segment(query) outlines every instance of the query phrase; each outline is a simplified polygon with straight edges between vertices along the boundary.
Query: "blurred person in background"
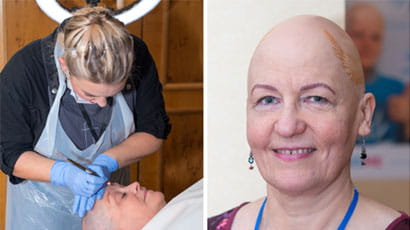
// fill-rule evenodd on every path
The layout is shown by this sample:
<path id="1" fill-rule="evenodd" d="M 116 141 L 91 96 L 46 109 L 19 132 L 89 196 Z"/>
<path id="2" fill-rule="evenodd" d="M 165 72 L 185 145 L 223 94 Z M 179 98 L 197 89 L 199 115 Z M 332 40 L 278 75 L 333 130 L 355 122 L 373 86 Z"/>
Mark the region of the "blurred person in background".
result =
<path id="1" fill-rule="evenodd" d="M 385 27 L 384 18 L 380 11 L 373 5 L 366 3 L 357 3 L 351 5 L 347 8 L 346 19 L 346 32 L 350 35 L 358 50 L 361 58 L 366 84 L 366 92 L 370 92 L 374 94 L 376 99 L 376 106 L 372 123 L 372 131 L 366 138 L 366 143 L 373 143 L 385 141 L 389 141 L 396 142 L 409 140 L 408 132 L 409 122 L 409 113 L 408 108 L 409 98 L 408 93 L 404 92 L 405 87 L 404 83 L 378 71 L 377 67 L 377 63 L 383 48 L 384 32 Z M 392 98 L 402 98 L 400 100 Z"/>

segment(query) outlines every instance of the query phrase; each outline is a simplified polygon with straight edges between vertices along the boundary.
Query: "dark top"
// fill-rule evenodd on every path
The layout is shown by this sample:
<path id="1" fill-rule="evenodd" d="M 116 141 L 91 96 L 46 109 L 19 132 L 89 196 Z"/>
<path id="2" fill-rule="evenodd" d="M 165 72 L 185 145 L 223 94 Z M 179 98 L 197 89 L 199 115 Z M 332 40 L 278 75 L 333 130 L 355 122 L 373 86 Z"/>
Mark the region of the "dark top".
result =
<path id="1" fill-rule="evenodd" d="M 10 182 L 14 184 L 21 183 L 24 179 L 11 175 L 15 164 L 20 155 L 26 151 L 33 151 L 45 125 L 48 113 L 59 85 L 56 66 L 54 59 L 54 49 L 57 32 L 61 29 L 60 27 L 47 37 L 32 42 L 17 52 L 8 62 L 0 74 L 0 166 L 2 171 L 10 176 Z M 161 85 L 159 81 L 155 64 L 144 42 L 138 38 L 134 36 L 134 60 L 132 72 L 125 87 L 122 91 L 126 101 L 134 115 L 135 132 L 145 132 L 153 135 L 158 138 L 165 139 L 170 131 L 169 119 L 165 111 Z"/>
<path id="2" fill-rule="evenodd" d="M 250 202 L 246 202 L 237 207 L 234 208 L 216 216 L 208 218 L 208 222 L 207 227 L 208 230 L 230 230 L 232 227 L 233 222 L 236 215 L 240 208 L 249 203 Z M 390 223 L 386 230 L 409 230 L 410 228 L 410 218 L 406 213 L 402 212 L 400 212 L 402 215 L 394 220 L 392 223 Z"/>
<path id="3" fill-rule="evenodd" d="M 233 222 L 236 215 L 240 208 L 249 203 L 250 202 L 246 202 L 239 205 L 241 206 L 236 207 L 214 217 L 208 218 L 207 229 L 210 230 L 230 230 L 232 227 Z"/>
<path id="4" fill-rule="evenodd" d="M 103 107 L 93 103 L 91 104 L 78 104 L 73 96 L 70 94 L 71 90 L 67 88 L 61 99 L 61 102 L 58 115 L 63 129 L 72 142 L 73 142 L 78 149 L 83 150 L 92 144 L 96 143 L 105 130 L 111 119 L 112 111 L 112 99 L 107 99 L 107 105 Z M 84 116 L 80 107 L 83 107 L 86 115 Z M 91 125 L 88 124 L 87 119 L 90 120 Z M 91 128 L 95 133 L 91 132 Z"/>

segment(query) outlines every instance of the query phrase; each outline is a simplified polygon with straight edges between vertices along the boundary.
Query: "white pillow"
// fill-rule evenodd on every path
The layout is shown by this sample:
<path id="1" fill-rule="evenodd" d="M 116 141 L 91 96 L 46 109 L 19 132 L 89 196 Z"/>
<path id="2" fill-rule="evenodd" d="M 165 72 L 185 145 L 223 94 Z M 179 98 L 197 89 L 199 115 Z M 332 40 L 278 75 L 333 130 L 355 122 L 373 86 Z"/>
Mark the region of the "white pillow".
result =
<path id="1" fill-rule="evenodd" d="M 168 229 L 166 230 L 202 229 L 203 223 L 203 180 L 201 179 L 191 186 L 175 197 L 148 222 L 143 228 L 143 230 L 155 230 Z"/>

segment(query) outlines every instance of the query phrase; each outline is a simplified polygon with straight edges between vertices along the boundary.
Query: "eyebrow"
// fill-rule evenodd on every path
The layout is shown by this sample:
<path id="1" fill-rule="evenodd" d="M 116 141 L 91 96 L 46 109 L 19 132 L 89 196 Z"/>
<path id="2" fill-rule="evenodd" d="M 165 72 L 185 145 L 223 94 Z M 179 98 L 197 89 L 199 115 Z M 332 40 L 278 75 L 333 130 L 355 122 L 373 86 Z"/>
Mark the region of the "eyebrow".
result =
<path id="1" fill-rule="evenodd" d="M 300 89 L 301 91 L 305 91 L 316 88 L 320 88 L 320 87 L 328 89 L 331 93 L 335 95 L 336 94 L 334 90 L 331 87 L 324 83 L 313 83 L 301 87 Z M 271 85 L 261 84 L 256 84 L 251 90 L 251 94 L 252 94 L 254 90 L 259 88 L 264 89 L 266 89 L 272 91 L 278 91 L 277 88 Z"/>
<path id="2" fill-rule="evenodd" d="M 323 83 L 312 83 L 314 84 L 309 84 L 301 87 L 300 89 L 301 91 L 305 91 L 316 88 L 325 88 L 329 90 L 332 94 L 336 95 L 335 91 L 329 86 L 327 84 Z"/>
<path id="3" fill-rule="evenodd" d="M 266 89 L 272 91 L 278 91 L 276 87 L 270 85 L 262 84 L 256 84 L 251 90 L 251 95 L 255 89 L 259 88 Z"/>

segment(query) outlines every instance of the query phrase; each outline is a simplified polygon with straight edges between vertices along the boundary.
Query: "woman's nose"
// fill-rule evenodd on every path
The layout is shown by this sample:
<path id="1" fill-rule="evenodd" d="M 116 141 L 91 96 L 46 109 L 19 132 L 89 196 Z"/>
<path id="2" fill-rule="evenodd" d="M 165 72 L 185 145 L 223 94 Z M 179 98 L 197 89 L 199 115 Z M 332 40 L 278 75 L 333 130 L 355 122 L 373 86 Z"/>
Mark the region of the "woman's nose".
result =
<path id="1" fill-rule="evenodd" d="M 133 193 L 134 195 L 139 189 L 140 191 L 140 184 L 137 182 L 133 182 L 135 183 L 132 183 L 125 187 L 125 189 L 129 192 Z"/>
<path id="2" fill-rule="evenodd" d="M 306 128 L 306 124 L 304 120 L 304 118 L 301 114 L 299 110 L 296 106 L 293 106 L 287 105 L 280 111 L 274 122 L 274 131 L 281 136 L 286 137 L 290 137 L 298 135 L 304 132 Z"/>
<path id="3" fill-rule="evenodd" d="M 365 48 L 366 52 L 368 50 L 374 49 L 376 43 L 377 43 L 371 35 L 368 35 L 363 38 L 362 44 L 363 48 Z"/>
<path id="4" fill-rule="evenodd" d="M 107 105 L 107 101 L 106 97 L 99 97 L 94 99 L 90 102 L 97 104 L 99 107 L 105 107 Z"/>

